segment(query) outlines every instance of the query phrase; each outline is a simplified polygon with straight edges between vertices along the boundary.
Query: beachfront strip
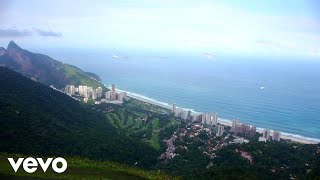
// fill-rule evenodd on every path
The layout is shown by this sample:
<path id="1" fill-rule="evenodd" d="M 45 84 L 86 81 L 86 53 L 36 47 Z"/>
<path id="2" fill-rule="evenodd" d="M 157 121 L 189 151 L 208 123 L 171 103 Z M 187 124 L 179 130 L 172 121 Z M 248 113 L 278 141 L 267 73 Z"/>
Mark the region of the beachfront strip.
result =
<path id="1" fill-rule="evenodd" d="M 279 131 L 275 131 L 267 129 L 263 129 L 256 127 L 256 132 L 257 132 L 263 135 L 261 136 L 259 140 L 261 141 L 265 141 L 275 139 L 276 141 L 281 139 L 286 140 L 288 140 L 300 143 L 307 144 L 316 144 L 320 143 L 320 140 L 311 138 L 307 138 L 302 136 L 287 134 Z M 127 92 L 127 96 L 134 99 L 147 103 L 155 105 L 164 108 L 169 109 L 173 111 L 173 110 L 175 106 L 177 118 L 184 120 L 189 120 L 187 119 L 183 119 L 186 115 L 191 114 L 191 119 L 197 119 L 199 118 L 201 113 L 193 113 L 192 111 L 186 110 L 187 109 L 177 107 L 176 104 L 172 105 L 172 106 L 166 103 L 161 102 L 133 93 Z M 214 124 L 217 120 L 217 123 L 226 127 L 232 127 L 233 122 L 225 119 L 219 118 L 217 115 L 217 119 L 213 118 L 213 122 Z M 244 123 L 237 123 L 240 127 L 243 126 Z M 214 112 L 212 116 L 211 114 L 211 118 L 214 117 Z M 201 123 L 202 121 L 202 115 L 201 117 Z M 122 91 L 120 92 L 126 92 L 124 91 L 120 90 Z M 192 115 L 195 115 L 194 118 Z M 253 127 L 255 126 L 251 126 L 249 127 Z"/>
<path id="2" fill-rule="evenodd" d="M 224 130 L 223 126 L 218 125 L 218 113 L 192 113 L 191 110 L 186 110 L 181 108 L 177 108 L 176 104 L 174 103 L 172 107 L 172 112 L 175 117 L 182 119 L 186 121 L 190 121 L 194 123 L 198 123 L 209 126 L 213 126 L 217 128 L 217 136 L 221 136 L 223 134 Z M 252 126 L 248 124 L 242 123 L 237 119 L 233 119 L 232 122 L 231 131 L 235 134 L 240 134 L 246 136 L 251 137 L 255 136 L 257 131 L 255 126 Z M 274 130 L 271 136 L 271 131 L 267 129 L 266 128 L 263 132 L 263 136 L 259 138 L 259 141 L 263 141 L 266 142 L 267 140 L 280 141 L 281 137 L 281 132 Z"/>
<path id="3" fill-rule="evenodd" d="M 73 98 L 80 101 L 82 100 L 87 103 L 89 99 L 90 100 L 93 100 L 95 104 L 105 103 L 109 103 L 120 104 L 127 98 L 127 93 L 125 92 L 116 92 L 116 89 L 114 84 L 113 83 L 111 90 L 112 91 L 106 91 L 104 95 L 105 98 L 101 98 L 103 97 L 103 88 L 99 87 L 95 89 L 92 87 L 88 86 L 80 85 L 77 87 L 74 85 L 66 85 L 63 92 Z"/>
<path id="4" fill-rule="evenodd" d="M 224 132 L 224 127 L 231 127 L 231 131 L 235 134 L 239 134 L 250 137 L 254 136 L 257 132 L 263 135 L 259 137 L 259 141 L 265 142 L 269 140 L 280 141 L 280 139 L 289 140 L 301 143 L 308 144 L 316 144 L 320 142 L 316 140 L 292 135 L 287 135 L 279 131 L 266 129 L 257 128 L 248 124 L 244 123 L 240 123 L 239 119 L 233 119 L 230 123 L 230 121 L 224 119 L 218 118 L 218 113 L 195 113 L 190 110 L 185 109 L 177 107 L 175 103 L 171 106 L 137 94 L 124 91 L 116 89 L 114 83 L 111 87 L 111 91 L 106 91 L 103 99 L 103 90 L 100 86 L 96 89 L 88 86 L 80 85 L 77 88 L 73 85 L 67 85 L 63 91 L 58 90 L 68 95 L 77 100 L 86 102 L 91 99 L 96 104 L 105 103 L 122 104 L 124 100 L 131 98 L 147 103 L 155 105 L 172 111 L 173 116 L 181 120 L 203 125 L 215 127 L 216 128 L 217 136 L 221 136 Z"/>

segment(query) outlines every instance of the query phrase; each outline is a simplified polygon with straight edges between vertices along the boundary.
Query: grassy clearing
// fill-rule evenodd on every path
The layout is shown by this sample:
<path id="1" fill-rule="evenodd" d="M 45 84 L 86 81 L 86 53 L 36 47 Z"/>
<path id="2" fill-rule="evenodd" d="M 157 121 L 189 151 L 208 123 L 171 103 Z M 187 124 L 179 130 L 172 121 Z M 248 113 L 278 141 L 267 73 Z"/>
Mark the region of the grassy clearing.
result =
<path id="1" fill-rule="evenodd" d="M 159 124 L 160 124 L 158 119 L 154 119 L 152 122 L 152 131 L 151 142 L 151 146 L 158 150 L 160 149 L 159 134 Z"/>
<path id="2" fill-rule="evenodd" d="M 31 174 L 24 172 L 22 166 L 21 166 L 16 174 L 13 170 L 11 166 L 7 159 L 10 157 L 15 159 L 15 160 L 19 157 L 28 157 L 30 156 L 16 154 L 0 153 L 0 178 L 3 179 L 11 178 L 14 179 L 36 179 L 40 178 L 59 179 L 84 179 L 88 180 L 103 179 L 159 179 L 177 179 L 177 178 L 166 175 L 159 171 L 146 171 L 135 167 L 131 167 L 126 165 L 113 162 L 105 161 L 93 161 L 85 158 L 73 157 L 66 157 L 68 164 L 68 169 L 64 173 L 60 174 L 55 173 L 52 169 L 49 168 L 46 173 L 43 173 L 41 167 L 38 167 L 38 170 L 34 173 Z M 30 157 L 36 157 L 35 155 Z M 9 176 L 14 176 L 13 178 Z"/>

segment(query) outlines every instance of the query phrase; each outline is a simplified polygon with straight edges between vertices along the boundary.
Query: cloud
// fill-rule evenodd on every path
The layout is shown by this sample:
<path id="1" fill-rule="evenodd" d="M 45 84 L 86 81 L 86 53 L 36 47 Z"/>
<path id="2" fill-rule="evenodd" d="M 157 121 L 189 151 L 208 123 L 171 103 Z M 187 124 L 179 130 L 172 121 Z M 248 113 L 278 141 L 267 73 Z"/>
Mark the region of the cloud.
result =
<path id="1" fill-rule="evenodd" d="M 273 41 L 263 40 L 257 40 L 256 42 L 256 46 L 257 45 L 261 47 L 266 47 L 275 49 L 279 49 L 283 47 L 284 46 L 279 43 Z"/>
<path id="2" fill-rule="evenodd" d="M 38 29 L 34 30 L 36 31 L 38 35 L 46 37 L 62 37 L 62 33 L 58 32 L 50 31 L 52 30 L 48 31 Z"/>
<path id="3" fill-rule="evenodd" d="M 0 29 L 0 37 L 23 37 L 30 36 L 32 35 L 31 31 L 27 30 L 23 30 L 11 29 Z"/>
<path id="4" fill-rule="evenodd" d="M 34 33 L 35 31 L 36 35 L 44 37 L 62 37 L 62 33 L 58 32 L 50 31 L 52 30 L 48 31 L 39 29 L 27 30 L 26 29 L 22 30 L 17 29 L 13 28 L 11 29 L 0 29 L 0 37 L 4 38 L 6 37 L 10 38 L 17 37 L 26 37 L 34 35 Z"/>

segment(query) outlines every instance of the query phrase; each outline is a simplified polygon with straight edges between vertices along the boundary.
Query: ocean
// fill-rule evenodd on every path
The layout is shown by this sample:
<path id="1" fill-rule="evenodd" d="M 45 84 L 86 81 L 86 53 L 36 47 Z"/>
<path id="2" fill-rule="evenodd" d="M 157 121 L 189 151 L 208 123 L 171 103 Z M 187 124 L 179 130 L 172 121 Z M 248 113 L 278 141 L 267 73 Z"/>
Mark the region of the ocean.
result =
<path id="1" fill-rule="evenodd" d="M 164 55 L 138 53 L 88 52 L 78 51 L 51 51 L 46 53 L 57 59 L 77 66 L 84 70 L 96 73 L 103 79 L 103 83 L 109 85 L 114 83 L 119 89 L 142 95 L 158 101 L 165 102 L 170 104 L 175 103 L 180 107 L 191 109 L 198 112 L 218 112 L 220 118 L 229 119 L 237 118 L 242 122 L 261 127 L 306 137 L 320 139 L 320 61 L 297 58 L 264 58 L 229 55 L 219 55 L 209 58 L 201 54 L 183 55 L 171 53 Z"/>

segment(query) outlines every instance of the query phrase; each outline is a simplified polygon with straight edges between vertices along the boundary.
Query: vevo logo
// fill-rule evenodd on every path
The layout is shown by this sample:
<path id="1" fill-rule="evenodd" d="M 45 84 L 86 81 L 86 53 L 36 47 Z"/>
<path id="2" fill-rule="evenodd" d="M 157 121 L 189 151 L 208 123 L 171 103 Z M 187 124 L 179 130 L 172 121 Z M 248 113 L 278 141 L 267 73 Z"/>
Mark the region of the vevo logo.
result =
<path id="1" fill-rule="evenodd" d="M 19 168 L 23 161 L 23 169 L 28 173 L 32 173 L 36 171 L 38 167 L 38 163 L 39 163 L 41 168 L 42 168 L 43 172 L 46 172 L 50 164 L 51 164 L 53 171 L 55 171 L 57 173 L 63 173 L 67 168 L 67 161 L 63 158 L 59 157 L 54 159 L 53 158 L 49 158 L 44 162 L 42 158 L 35 158 L 29 157 L 25 159 L 23 158 L 18 158 L 17 162 L 15 162 L 13 158 L 8 158 L 8 160 L 10 163 L 14 171 L 17 172 Z M 58 167 L 58 163 L 60 163 L 63 165 L 60 167 Z"/>

